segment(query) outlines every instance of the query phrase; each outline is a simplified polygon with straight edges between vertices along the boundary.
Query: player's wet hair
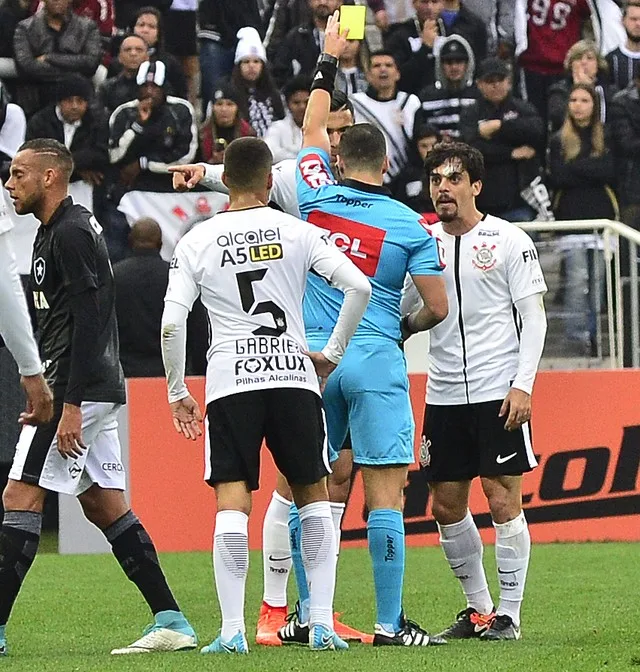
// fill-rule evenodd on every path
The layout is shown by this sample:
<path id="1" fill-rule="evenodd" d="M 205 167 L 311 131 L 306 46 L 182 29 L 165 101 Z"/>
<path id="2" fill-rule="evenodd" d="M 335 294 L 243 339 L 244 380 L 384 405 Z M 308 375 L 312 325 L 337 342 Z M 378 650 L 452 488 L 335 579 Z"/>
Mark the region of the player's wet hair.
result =
<path id="1" fill-rule="evenodd" d="M 261 139 L 254 137 L 243 137 L 233 140 L 228 146 L 224 155 L 224 172 L 226 183 L 229 188 L 242 192 L 247 192 L 265 188 L 268 177 L 271 171 L 273 156 L 267 144 Z"/>
<path id="2" fill-rule="evenodd" d="M 344 164 L 345 170 L 360 169 L 375 171 L 379 170 L 386 155 L 386 144 L 384 135 L 377 127 L 369 123 L 360 123 L 347 128 L 342 135 L 337 151 Z"/>
<path id="3" fill-rule="evenodd" d="M 464 169 L 469 175 L 471 184 L 484 179 L 484 161 L 480 151 L 465 143 L 461 142 L 445 142 L 436 144 L 432 150 L 427 156 L 424 163 L 427 176 L 434 170 L 448 161 L 454 159 L 458 160 Z"/>
<path id="4" fill-rule="evenodd" d="M 20 152 L 29 150 L 43 159 L 44 162 L 57 168 L 62 172 L 68 182 L 74 169 L 74 162 L 70 151 L 65 145 L 54 139 L 48 138 L 37 138 L 25 142 L 20 147 L 18 151 Z"/>
<path id="5" fill-rule="evenodd" d="M 347 95 L 343 90 L 335 89 L 332 95 L 330 108 L 330 112 L 336 112 L 344 108 L 350 112 L 353 118 L 355 116 L 354 109 L 352 104 Z"/>

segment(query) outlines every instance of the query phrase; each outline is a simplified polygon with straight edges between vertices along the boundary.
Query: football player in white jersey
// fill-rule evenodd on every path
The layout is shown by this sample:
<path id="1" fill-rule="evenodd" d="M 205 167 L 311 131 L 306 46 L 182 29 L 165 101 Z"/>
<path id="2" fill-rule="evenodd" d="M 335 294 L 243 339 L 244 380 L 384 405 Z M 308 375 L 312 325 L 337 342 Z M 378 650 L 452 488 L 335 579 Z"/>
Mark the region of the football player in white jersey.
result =
<path id="1" fill-rule="evenodd" d="M 535 246 L 529 236 L 517 226 L 478 211 L 474 201 L 482 189 L 483 157 L 477 150 L 463 143 L 439 144 L 425 160 L 431 196 L 440 220 L 430 228 L 439 241 L 446 265 L 444 273 L 450 310 L 447 318 L 430 331 L 429 365 L 426 406 L 420 460 L 430 485 L 433 514 L 437 522 L 443 551 L 465 594 L 468 605 L 441 635 L 447 640 L 477 637 L 487 640 L 519 639 L 520 635 L 520 611 L 530 554 L 530 537 L 522 506 L 522 474 L 536 467 L 530 433 L 531 394 L 545 340 L 546 322 L 543 300 L 546 287 Z M 483 549 L 481 538 L 468 507 L 471 481 L 479 476 L 488 502 L 496 534 L 496 555 L 501 598 L 496 609 L 490 595 L 482 562 Z"/>
<path id="2" fill-rule="evenodd" d="M 287 608 L 287 583 L 292 564 L 288 524 L 291 501 L 291 494 L 284 478 L 278 473 L 276 487 L 264 517 L 262 550 L 264 585 L 263 600 L 257 625 L 256 644 L 279 646 L 283 643 L 278 636 L 278 630 L 286 624 Z M 349 438 L 338 458 L 332 465 L 332 472 L 328 481 L 334 523 L 339 544 L 341 522 L 350 488 L 353 464 Z M 275 164 L 272 169 L 273 180 L 269 195 L 269 204 L 296 217 L 300 216 L 296 186 L 296 159 L 289 159 Z M 229 193 L 222 179 L 223 166 L 202 163 L 170 167 L 173 177 L 173 186 L 178 191 L 185 191 L 199 184 L 219 193 Z M 338 145 L 343 131 L 354 123 L 353 108 L 347 96 L 342 91 L 333 91 L 327 127 L 331 146 L 331 156 L 334 173 Z M 343 638 L 370 643 L 374 637 L 360 632 L 343 623 L 336 617 L 334 623 L 335 630 Z"/>
<path id="3" fill-rule="evenodd" d="M 223 618 L 221 634 L 203 652 L 248 652 L 244 621 L 244 593 L 248 562 L 247 520 L 251 505 L 251 491 L 258 488 L 260 447 L 265 438 L 279 470 L 287 479 L 302 519 L 302 550 L 311 588 L 310 648 L 318 650 L 348 647 L 333 631 L 333 599 L 337 554 L 335 534 L 325 478 L 329 470 L 320 385 L 339 362 L 366 308 L 371 289 L 366 277 L 315 227 L 266 206 L 271 178 L 271 153 L 263 140 L 242 137 L 229 145 L 225 155 L 223 179 L 230 192 L 230 209 L 188 233 L 177 245 L 172 263 L 162 325 L 162 345 L 174 423 L 181 434 L 194 440 L 200 433 L 200 411 L 184 382 L 186 317 L 193 302 L 200 294 L 212 324 L 213 341 L 208 353 L 206 385 L 206 481 L 215 488 L 218 508 L 214 537 L 214 573 Z M 307 353 L 301 302 L 310 269 L 344 292 L 345 298 L 331 338 L 322 352 Z"/>

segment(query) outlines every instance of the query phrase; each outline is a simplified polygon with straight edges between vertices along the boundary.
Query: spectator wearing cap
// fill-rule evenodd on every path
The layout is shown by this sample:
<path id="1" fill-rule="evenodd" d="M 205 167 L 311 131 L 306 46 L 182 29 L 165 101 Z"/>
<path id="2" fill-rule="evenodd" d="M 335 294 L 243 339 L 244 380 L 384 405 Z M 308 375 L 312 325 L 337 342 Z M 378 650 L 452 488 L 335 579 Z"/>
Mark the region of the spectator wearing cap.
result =
<path id="1" fill-rule="evenodd" d="M 91 83 L 80 75 L 70 75 L 57 86 L 56 103 L 46 107 L 32 116 L 27 125 L 26 140 L 38 138 L 52 138 L 64 144 L 71 152 L 74 163 L 74 172 L 71 177 L 72 183 L 82 180 L 92 187 L 100 185 L 104 178 L 105 172 L 109 164 L 106 128 L 102 114 L 93 110 L 89 105 L 94 95 Z"/>
<path id="2" fill-rule="evenodd" d="M 117 75 L 106 80 L 100 87 L 97 94 L 98 102 L 97 106 L 109 116 L 119 105 L 136 99 L 138 91 L 138 85 L 136 81 L 137 72 L 141 64 L 148 60 L 148 48 L 144 39 L 136 35 L 129 35 L 121 42 L 118 57 L 118 61 L 122 69 Z"/>
<path id="3" fill-rule="evenodd" d="M 193 162 L 196 153 L 198 137 L 193 107 L 187 100 L 166 95 L 166 69 L 162 61 L 146 61 L 140 66 L 137 75 L 138 92 L 137 99 L 120 105 L 112 114 L 109 121 L 109 161 L 118 171 L 117 183 L 119 194 L 113 194 L 117 203 L 125 190 L 172 191 L 172 181 L 167 169 L 169 165 Z"/>
<path id="4" fill-rule="evenodd" d="M 153 6 L 143 7 L 137 12 L 133 26 L 133 33 L 143 38 L 148 45 L 150 61 L 162 61 L 166 71 L 166 83 L 168 93 L 181 98 L 187 98 L 188 94 L 187 84 L 183 68 L 179 60 L 172 54 L 166 51 L 164 43 L 163 20 L 161 12 Z"/>
<path id="5" fill-rule="evenodd" d="M 385 175 L 385 184 L 389 185 L 400 173 L 409 160 L 415 115 L 420 106 L 420 102 L 416 96 L 398 89 L 399 72 L 392 54 L 382 50 L 371 54 L 367 77 L 370 85 L 366 92 L 356 93 L 350 99 L 354 108 L 356 123 L 367 122 L 376 125 L 385 136 L 389 161 L 389 167 Z"/>
<path id="6" fill-rule="evenodd" d="M 564 124 L 570 92 L 575 84 L 584 84 L 594 87 L 598 100 L 598 106 L 601 123 L 606 123 L 608 107 L 617 89 L 608 82 L 608 65 L 605 59 L 599 54 L 595 43 L 588 40 L 580 40 L 569 49 L 565 59 L 565 78 L 550 86 L 548 94 L 548 124 L 550 133 L 554 133 Z"/>
<path id="7" fill-rule="evenodd" d="M 393 197 L 402 202 L 415 211 L 425 215 L 436 213 L 429 194 L 429 188 L 424 168 L 424 161 L 435 145 L 442 139 L 436 128 L 429 125 L 415 127 L 413 139 L 414 151 L 411 159 L 394 182 L 392 190 Z M 432 220 L 437 222 L 437 214 Z M 428 217 L 428 222 L 433 218 Z"/>
<path id="8" fill-rule="evenodd" d="M 285 118 L 275 122 L 271 125 L 264 138 L 273 155 L 273 162 L 277 163 L 285 159 L 295 159 L 302 146 L 302 126 L 310 93 L 310 78 L 299 76 L 289 81 L 284 88 L 284 94 L 289 112 Z"/>
<path id="9" fill-rule="evenodd" d="M 272 123 L 277 120 L 284 118 L 285 112 L 283 102 L 279 92 L 272 78 L 266 58 L 266 52 L 256 29 L 250 27 L 246 27 L 238 31 L 238 43 L 235 54 L 235 62 L 231 77 L 231 81 L 239 96 L 240 114 L 250 123 L 259 137 L 263 137 Z"/>
<path id="10" fill-rule="evenodd" d="M 91 19 L 74 15 L 71 10 L 72 0 L 44 0 L 44 7 L 43 11 L 20 22 L 16 28 L 14 38 L 15 57 L 18 74 L 30 86 L 23 93 L 19 101 L 28 117 L 55 97 L 55 85 L 71 73 L 79 74 L 89 79 L 94 75 L 102 57 L 102 49 L 100 36 L 97 25 Z"/>
<path id="11" fill-rule="evenodd" d="M 419 94 L 421 105 L 416 114 L 415 126 L 432 125 L 443 138 L 456 139 L 460 138 L 460 121 L 461 111 L 473 104 L 478 94 L 474 82 L 475 59 L 469 43 L 462 37 L 454 35 L 445 39 L 436 58 L 436 82 L 422 90 Z"/>
<path id="12" fill-rule="evenodd" d="M 491 57 L 480 63 L 477 73 L 478 100 L 463 112 L 461 121 L 462 139 L 481 151 L 485 164 L 485 177 L 482 191 L 477 199 L 479 210 L 510 221 L 529 221 L 534 217 L 534 211 L 525 201 L 521 194 L 539 174 L 545 139 L 545 131 L 542 119 L 531 104 L 513 97 L 511 71 L 507 63 L 501 59 Z"/>
<path id="13" fill-rule="evenodd" d="M 203 124 L 200 132 L 202 157 L 205 162 L 215 164 L 223 163 L 224 153 L 229 143 L 238 137 L 255 136 L 255 131 L 247 121 L 241 117 L 239 104 L 240 96 L 231 83 L 223 82 L 214 92 L 213 99 L 208 108 L 206 120 Z"/>
<path id="14" fill-rule="evenodd" d="M 229 78 L 234 64 L 235 48 L 237 41 L 237 32 L 243 27 L 252 27 L 262 31 L 262 22 L 257 0 L 200 0 L 198 16 L 199 28 L 198 32 L 201 84 L 201 97 L 204 105 L 212 100 L 217 85 L 221 80 Z"/>
<path id="15" fill-rule="evenodd" d="M 455 34 L 460 35 L 466 39 L 478 61 L 485 57 L 487 48 L 487 35 L 486 28 L 482 21 L 459 0 L 413 0 L 416 16 L 402 24 L 385 40 L 385 48 L 392 52 L 400 70 L 401 76 L 400 86 L 405 91 L 416 93 L 435 82 L 435 58 L 440 46 L 441 38 Z"/>
<path id="16" fill-rule="evenodd" d="M 311 15 L 311 20 L 292 28 L 286 35 L 282 41 L 274 45 L 277 49 L 274 54 L 273 63 L 273 73 L 277 84 L 281 87 L 292 77 L 299 74 L 306 75 L 312 75 L 324 41 L 324 32 L 328 18 L 341 6 L 343 0 L 307 0 Z"/>

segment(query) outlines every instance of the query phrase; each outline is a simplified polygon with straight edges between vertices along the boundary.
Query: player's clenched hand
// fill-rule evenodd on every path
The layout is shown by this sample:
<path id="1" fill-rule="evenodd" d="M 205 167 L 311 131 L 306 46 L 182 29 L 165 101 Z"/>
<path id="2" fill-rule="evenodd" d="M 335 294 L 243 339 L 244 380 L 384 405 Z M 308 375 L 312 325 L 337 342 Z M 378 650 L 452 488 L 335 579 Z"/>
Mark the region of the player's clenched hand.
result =
<path id="1" fill-rule="evenodd" d="M 204 166 L 196 164 L 185 165 L 169 166 L 168 171 L 173 174 L 173 189 L 179 192 L 183 192 L 193 188 L 205 177 L 205 170 Z"/>
<path id="2" fill-rule="evenodd" d="M 65 459 L 70 458 L 75 459 L 81 456 L 86 447 L 82 438 L 82 413 L 80 407 L 72 404 L 64 403 L 62 415 L 58 425 L 57 434 L 57 448 L 61 456 Z"/>
<path id="3" fill-rule="evenodd" d="M 174 426 L 178 433 L 191 440 L 195 440 L 203 433 L 200 425 L 202 421 L 202 415 L 197 402 L 190 394 L 183 399 L 170 403 Z"/>
<path id="4" fill-rule="evenodd" d="M 518 429 L 523 424 L 529 420 L 531 416 L 531 395 L 521 390 L 515 388 L 511 388 L 504 400 L 499 413 L 499 417 L 508 416 L 504 426 L 507 431 L 513 431 Z"/>
<path id="5" fill-rule="evenodd" d="M 50 421 L 53 415 L 53 395 L 42 374 L 38 374 L 31 376 L 22 376 L 21 383 L 26 393 L 27 399 L 27 406 L 25 411 L 20 414 L 18 423 L 32 425 L 46 423 Z"/>
<path id="6" fill-rule="evenodd" d="M 305 354 L 311 359 L 319 379 L 321 394 L 324 390 L 328 376 L 335 370 L 336 365 L 325 357 L 321 352 L 306 352 Z"/>
<path id="7" fill-rule="evenodd" d="M 335 11 L 328 19 L 324 35 L 325 38 L 323 52 L 326 54 L 340 59 L 346 47 L 346 40 L 349 30 L 345 29 L 341 32 L 339 21 L 339 11 Z"/>

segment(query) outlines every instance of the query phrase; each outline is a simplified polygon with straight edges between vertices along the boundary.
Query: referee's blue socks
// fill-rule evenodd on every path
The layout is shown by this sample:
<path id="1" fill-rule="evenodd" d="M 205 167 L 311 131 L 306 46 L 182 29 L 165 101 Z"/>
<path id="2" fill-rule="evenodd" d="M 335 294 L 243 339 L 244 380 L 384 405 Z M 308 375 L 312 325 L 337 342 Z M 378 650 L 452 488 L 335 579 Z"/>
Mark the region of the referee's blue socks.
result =
<path id="1" fill-rule="evenodd" d="M 309 622 L 309 591 L 306 573 L 303 563 L 302 556 L 301 535 L 301 523 L 296 505 L 292 503 L 290 509 L 289 518 L 288 522 L 289 526 L 290 543 L 292 562 L 298 590 L 300 610 L 298 616 L 300 623 L 305 624 Z"/>
<path id="2" fill-rule="evenodd" d="M 402 599 L 405 558 L 405 538 L 403 517 L 400 511 L 388 509 L 378 509 L 370 512 L 367 523 L 368 543 L 370 555 L 372 560 L 377 612 L 377 623 L 388 632 L 395 633 L 399 631 L 402 607 Z"/>

